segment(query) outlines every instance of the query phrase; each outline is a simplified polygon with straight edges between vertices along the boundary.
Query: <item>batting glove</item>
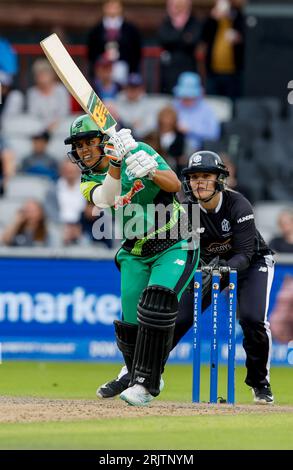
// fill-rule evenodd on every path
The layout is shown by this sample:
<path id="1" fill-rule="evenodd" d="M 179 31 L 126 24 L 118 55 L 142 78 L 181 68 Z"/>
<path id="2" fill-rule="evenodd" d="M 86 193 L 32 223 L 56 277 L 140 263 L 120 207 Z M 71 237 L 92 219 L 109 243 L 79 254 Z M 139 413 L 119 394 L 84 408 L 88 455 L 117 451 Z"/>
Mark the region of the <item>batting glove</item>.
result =
<path id="1" fill-rule="evenodd" d="M 137 147 L 137 143 L 134 139 L 131 134 L 131 130 L 123 128 L 110 138 L 106 144 L 104 148 L 105 155 L 116 160 L 121 162 L 121 161 L 126 154 Z"/>
<path id="2" fill-rule="evenodd" d="M 158 166 L 158 164 L 153 156 L 151 156 L 143 150 L 141 150 L 126 158 L 125 162 L 126 162 L 129 171 L 134 177 L 139 178 L 149 175 L 153 175 L 155 170 Z"/>

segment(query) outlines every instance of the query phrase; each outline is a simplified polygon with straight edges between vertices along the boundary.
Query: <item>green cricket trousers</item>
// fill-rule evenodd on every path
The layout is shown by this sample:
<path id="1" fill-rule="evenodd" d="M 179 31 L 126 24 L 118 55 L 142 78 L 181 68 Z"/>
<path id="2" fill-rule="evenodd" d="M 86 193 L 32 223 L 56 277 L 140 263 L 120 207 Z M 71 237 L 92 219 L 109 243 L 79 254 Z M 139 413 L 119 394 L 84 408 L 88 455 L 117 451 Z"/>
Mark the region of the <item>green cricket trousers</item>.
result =
<path id="1" fill-rule="evenodd" d="M 185 240 L 178 242 L 169 248 L 151 257 L 142 257 L 133 255 L 124 249 L 120 249 L 116 256 L 116 261 L 120 268 L 121 274 L 121 291 L 123 320 L 128 323 L 137 324 L 137 308 L 140 297 L 143 291 L 147 286 L 158 285 L 174 290 L 177 295 L 179 301 L 184 291 L 188 285 L 198 265 L 199 259 L 199 248 L 194 244 L 193 250 Z"/>

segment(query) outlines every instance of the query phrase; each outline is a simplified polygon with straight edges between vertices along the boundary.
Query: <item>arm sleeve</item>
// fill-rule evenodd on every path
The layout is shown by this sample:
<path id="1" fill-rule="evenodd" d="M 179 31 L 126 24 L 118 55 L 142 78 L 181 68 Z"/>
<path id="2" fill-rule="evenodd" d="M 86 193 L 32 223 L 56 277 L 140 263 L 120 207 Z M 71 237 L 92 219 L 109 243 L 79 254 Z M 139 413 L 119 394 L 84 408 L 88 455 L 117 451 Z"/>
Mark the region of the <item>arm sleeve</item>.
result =
<path id="1" fill-rule="evenodd" d="M 113 206 L 115 202 L 115 198 L 120 196 L 121 192 L 121 179 L 115 179 L 108 173 L 102 185 L 95 186 L 91 192 L 91 199 L 92 203 L 101 209 Z"/>
<path id="2" fill-rule="evenodd" d="M 235 253 L 227 262 L 229 267 L 242 271 L 248 267 L 254 253 L 254 248 L 256 232 L 253 210 L 249 202 L 244 197 L 236 201 L 232 209 L 233 231 L 233 252 Z"/>
<path id="3" fill-rule="evenodd" d="M 118 180 L 107 174 L 103 183 L 101 183 L 94 181 L 82 181 L 80 187 L 81 192 L 85 199 L 100 208 L 105 208 L 113 206 L 115 202 L 116 197 L 120 196 L 121 190 L 121 179 Z"/>
<path id="4" fill-rule="evenodd" d="M 241 271 L 247 269 L 250 263 L 250 262 L 249 258 L 245 255 L 237 254 L 238 255 L 234 255 L 229 261 L 228 259 L 227 266 L 228 266 L 232 269 L 236 269 L 237 271 Z"/>

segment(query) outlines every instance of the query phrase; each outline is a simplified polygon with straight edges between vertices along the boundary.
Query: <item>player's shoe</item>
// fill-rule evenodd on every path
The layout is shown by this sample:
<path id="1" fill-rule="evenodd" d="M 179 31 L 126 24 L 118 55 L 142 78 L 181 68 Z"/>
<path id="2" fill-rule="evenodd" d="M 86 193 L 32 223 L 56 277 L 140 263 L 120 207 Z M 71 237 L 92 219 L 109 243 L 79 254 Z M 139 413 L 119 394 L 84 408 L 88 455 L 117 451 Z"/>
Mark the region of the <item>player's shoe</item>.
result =
<path id="1" fill-rule="evenodd" d="M 270 404 L 274 404 L 274 397 L 272 393 L 271 389 L 269 385 L 261 387 L 257 388 L 257 387 L 252 388 L 252 392 L 254 397 L 254 402 L 258 404 L 265 404 L 263 405 Z"/>
<path id="2" fill-rule="evenodd" d="M 147 389 L 143 386 L 139 384 L 134 384 L 134 385 L 128 388 L 120 394 L 120 398 L 125 401 L 130 405 L 135 406 L 145 406 L 149 404 L 155 397 L 149 393 Z M 162 378 L 160 380 L 160 392 L 163 390 L 164 386 L 164 382 Z"/>
<path id="3" fill-rule="evenodd" d="M 127 389 L 129 384 L 130 378 L 130 373 L 128 373 L 128 370 L 126 366 L 123 366 L 120 372 L 116 378 L 100 386 L 96 391 L 96 396 L 99 398 L 112 398 L 118 395 L 122 392 Z"/>

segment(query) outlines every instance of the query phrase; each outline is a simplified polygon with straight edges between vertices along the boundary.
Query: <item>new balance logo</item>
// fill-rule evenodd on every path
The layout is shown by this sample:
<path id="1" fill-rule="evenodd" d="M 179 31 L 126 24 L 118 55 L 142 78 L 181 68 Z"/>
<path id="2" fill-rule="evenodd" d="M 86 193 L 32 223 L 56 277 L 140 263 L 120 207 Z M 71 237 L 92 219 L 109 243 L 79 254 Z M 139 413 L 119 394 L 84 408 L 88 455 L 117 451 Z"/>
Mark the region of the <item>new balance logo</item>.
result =
<path id="1" fill-rule="evenodd" d="M 136 382 L 141 383 L 141 384 L 145 382 L 145 378 L 143 377 L 136 377 Z"/>
<path id="2" fill-rule="evenodd" d="M 185 262 L 184 260 L 176 259 L 178 260 L 174 261 L 174 264 L 178 264 L 178 265 L 182 266 L 186 263 Z"/>

